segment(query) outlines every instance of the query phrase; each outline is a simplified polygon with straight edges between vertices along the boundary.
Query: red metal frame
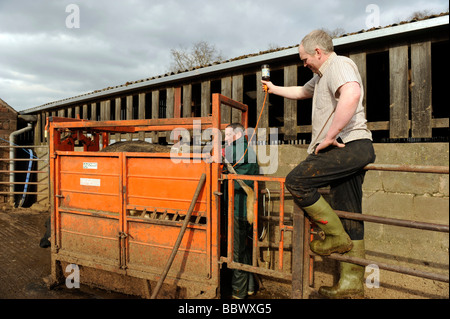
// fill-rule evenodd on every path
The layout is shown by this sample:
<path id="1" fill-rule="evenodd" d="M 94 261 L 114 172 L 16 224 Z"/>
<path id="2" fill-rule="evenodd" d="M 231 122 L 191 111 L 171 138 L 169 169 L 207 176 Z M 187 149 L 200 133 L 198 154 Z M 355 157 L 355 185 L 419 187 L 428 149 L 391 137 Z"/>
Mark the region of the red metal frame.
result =
<path id="1" fill-rule="evenodd" d="M 314 236 L 313 231 L 314 226 L 299 207 L 295 205 L 293 215 L 293 226 L 285 225 L 284 204 L 284 190 L 285 178 L 277 177 L 238 175 L 228 174 L 225 178 L 231 181 L 238 179 L 254 181 L 255 201 L 254 216 L 258 216 L 258 182 L 277 182 L 279 187 L 270 193 L 280 193 L 279 216 L 279 226 L 280 234 L 278 244 L 278 270 L 271 270 L 258 267 L 257 260 L 258 241 L 257 237 L 258 225 L 258 218 L 255 218 L 253 225 L 253 248 L 252 265 L 245 265 L 233 261 L 233 227 L 229 227 L 227 257 L 221 257 L 221 261 L 227 263 L 229 269 L 239 269 L 273 277 L 292 281 L 292 298 L 308 298 L 312 287 L 314 272 L 314 254 L 310 249 L 309 245 Z M 352 213 L 340 211 L 335 212 L 341 218 L 352 219 L 418 229 L 449 233 L 449 225 L 426 223 Z M 339 254 L 332 254 L 329 258 L 363 265 L 376 264 L 382 269 L 449 283 L 448 275 L 444 275 L 411 269 L 359 258 L 343 256 Z M 364 168 L 368 170 L 444 174 L 449 174 L 449 168 L 445 166 L 392 165 L 388 164 L 369 164 Z M 290 273 L 283 268 L 284 239 L 284 231 L 292 231 L 292 268 Z M 229 181 L 228 186 L 229 197 L 228 220 L 229 225 L 233 225 L 234 219 L 234 183 Z"/>
<path id="2" fill-rule="evenodd" d="M 167 276 L 166 283 L 187 287 L 188 296 L 216 297 L 219 290 L 219 258 L 220 200 L 217 195 L 220 189 L 221 167 L 221 140 L 218 135 L 230 123 L 221 123 L 220 106 L 225 105 L 242 111 L 241 123 L 247 128 L 248 120 L 248 106 L 215 93 L 212 98 L 212 115 L 207 117 L 118 121 L 90 121 L 52 117 L 49 122 L 51 192 L 52 196 L 52 274 L 55 281 L 61 281 L 60 262 L 78 263 L 90 267 L 148 280 L 157 280 L 161 273 L 181 225 L 178 219 L 183 217 L 187 208 L 192 185 L 197 184 L 200 173 L 206 173 L 207 179 L 193 213 L 194 218 L 187 229 L 171 271 Z M 194 121 L 201 121 L 202 129 L 213 128 L 213 143 L 212 162 L 192 160 L 199 155 L 193 154 L 186 155 L 192 162 L 175 164 L 171 161 L 169 153 L 99 153 L 101 137 L 104 146 L 108 145 L 108 133 L 134 133 L 148 131 L 169 131 L 179 128 L 194 129 Z M 84 144 L 84 152 L 74 152 L 75 140 Z M 83 163 L 96 163 L 97 170 L 83 169 Z M 165 180 L 158 171 L 170 176 Z M 139 212 L 140 216 L 130 216 L 135 211 Z M 92 133 L 92 139 L 85 136 Z M 151 218 L 153 214 L 160 218 Z M 164 220 L 170 216 L 171 220 Z"/>
<path id="3" fill-rule="evenodd" d="M 291 280 L 293 275 L 289 272 L 283 270 L 284 262 L 284 245 L 285 241 L 284 236 L 284 231 L 293 231 L 293 226 L 285 225 L 285 220 L 284 207 L 285 203 L 284 199 L 285 177 L 276 177 L 245 175 L 228 174 L 223 178 L 230 180 L 228 184 L 229 201 L 228 210 L 228 233 L 227 256 L 221 258 L 221 261 L 227 263 L 228 268 L 235 269 L 240 269 L 253 272 L 259 274 L 268 275 L 277 278 Z M 258 255 L 258 217 L 258 211 L 259 189 L 258 182 L 274 182 L 278 183 L 278 189 L 280 193 L 279 216 L 279 222 L 280 238 L 278 244 L 278 270 L 272 270 L 259 267 L 257 263 Z M 233 230 L 234 224 L 234 184 L 236 183 L 231 182 L 238 179 L 254 181 L 254 194 L 255 198 L 254 205 L 254 214 L 255 218 L 253 222 L 253 236 L 252 265 L 246 265 L 238 263 L 233 260 L 233 252 L 234 234 Z"/>

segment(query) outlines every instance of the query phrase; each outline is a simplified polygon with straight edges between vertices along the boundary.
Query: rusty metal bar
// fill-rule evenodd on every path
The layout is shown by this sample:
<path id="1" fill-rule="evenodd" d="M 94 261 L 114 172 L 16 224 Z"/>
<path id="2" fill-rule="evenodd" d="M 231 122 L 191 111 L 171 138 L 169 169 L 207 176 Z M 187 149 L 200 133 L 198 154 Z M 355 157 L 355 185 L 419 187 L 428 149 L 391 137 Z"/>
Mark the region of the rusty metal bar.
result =
<path id="1" fill-rule="evenodd" d="M 14 182 L 4 181 L 0 181 L 0 184 L 13 185 L 46 185 L 49 183 L 45 182 Z"/>
<path id="2" fill-rule="evenodd" d="M 227 263 L 227 268 L 232 269 L 237 269 L 258 274 L 263 275 L 269 276 L 275 278 L 287 280 L 292 280 L 292 274 L 287 272 L 282 272 L 275 270 L 267 269 L 265 268 L 255 267 L 251 265 L 244 264 L 236 262 L 230 262 L 228 258 L 222 257 L 221 256 L 220 261 L 224 263 Z"/>
<path id="3" fill-rule="evenodd" d="M 259 216 L 262 220 L 273 223 L 279 223 L 280 221 L 280 217 L 278 216 Z M 291 217 L 287 216 L 285 216 L 284 219 L 285 222 L 290 222 L 294 220 Z M 271 190 L 270 192 L 272 192 Z"/>
<path id="4" fill-rule="evenodd" d="M 201 176 L 198 184 L 192 199 L 190 206 L 186 215 L 179 234 L 175 243 L 171 254 L 168 260 L 161 276 L 151 296 L 151 299 L 155 299 L 158 294 L 174 260 L 179 248 L 185 232 L 187 228 L 190 218 L 198 199 L 200 193 L 206 180 L 206 174 L 203 173 Z"/>
<path id="5" fill-rule="evenodd" d="M 311 232 L 311 223 L 304 213 L 304 226 L 303 231 L 304 235 L 303 240 L 303 275 L 302 279 L 303 285 L 303 298 L 308 298 L 310 290 L 309 289 L 313 280 L 313 276 L 314 272 L 313 270 L 314 264 L 314 260 L 312 256 L 310 256 L 310 251 L 309 242 L 313 240 L 313 235 Z"/>
<path id="6" fill-rule="evenodd" d="M 447 225 L 438 224 L 422 222 L 407 220 L 397 219 L 385 217 L 375 216 L 363 214 L 347 212 L 343 211 L 335 210 L 336 214 L 341 218 L 358 220 L 377 223 L 396 226 L 413 228 L 417 229 L 434 231 L 441 232 L 449 232 L 449 226 Z M 275 216 L 260 216 L 261 219 L 270 222 L 275 223 L 279 223 L 281 217 Z M 284 217 L 284 221 L 290 221 L 293 220 L 289 217 Z M 269 190 L 271 193 L 276 191 Z"/>
<path id="7" fill-rule="evenodd" d="M 46 161 L 46 159 L 37 159 L 39 158 L 33 159 L 29 159 L 21 158 L 15 159 L 5 158 L 1 158 L 0 161 L 5 161 L 9 162 L 16 161 L 27 161 L 25 162 L 34 161 Z"/>
<path id="8" fill-rule="evenodd" d="M 414 221 L 375 216 L 348 212 L 335 210 L 336 214 L 341 218 L 357 220 L 396 226 L 427 230 L 441 232 L 449 232 L 449 225 L 436 224 Z"/>
<path id="9" fill-rule="evenodd" d="M 61 118 L 53 117 L 52 126 L 57 129 L 59 128 L 66 129 L 79 128 L 97 130 L 102 131 L 106 130 L 110 131 L 111 130 L 119 132 L 127 131 L 127 127 L 133 131 L 140 128 L 138 127 L 144 128 L 149 131 L 160 131 L 171 130 L 175 127 L 193 128 L 193 121 L 201 121 L 202 127 L 211 124 L 211 117 L 177 118 L 146 119 L 132 120 L 121 120 L 119 126 L 117 121 L 94 121 L 84 120 L 70 121 L 70 118 Z"/>
<path id="10" fill-rule="evenodd" d="M 280 184 L 280 192 L 281 190 L 280 197 L 280 217 L 279 226 L 280 230 L 279 251 L 279 270 L 281 271 L 283 270 L 284 250 L 284 233 L 285 229 L 284 224 L 284 182 L 283 182 L 281 183 Z"/>
<path id="11" fill-rule="evenodd" d="M 48 145 L 28 145 L 24 146 L 12 145 L 0 145 L 0 148 L 48 148 Z"/>
<path id="12" fill-rule="evenodd" d="M 228 183 L 228 192 L 229 196 L 228 201 L 228 247 L 227 254 L 229 263 L 233 262 L 234 256 L 234 181 L 231 179 Z"/>
<path id="13" fill-rule="evenodd" d="M 377 223 L 396 226 L 413 228 L 417 229 L 434 231 L 441 232 L 449 232 L 449 226 L 447 225 L 438 224 L 422 222 L 406 220 L 375 216 L 348 212 L 336 210 L 335 211 L 337 215 L 342 218 L 358 220 Z M 260 218 L 265 221 L 275 223 L 279 223 L 281 217 L 275 216 L 260 216 Z M 283 221 L 292 221 L 293 219 L 285 216 Z"/>
<path id="14" fill-rule="evenodd" d="M 0 195 L 17 195 L 21 194 L 36 195 L 40 195 L 43 193 L 37 192 L 0 192 Z"/>
<path id="15" fill-rule="evenodd" d="M 275 250 L 278 250 L 280 245 L 272 243 L 269 244 L 263 243 L 262 242 L 258 244 L 259 249 L 260 248 L 267 248 Z M 285 243 L 283 247 L 284 251 L 292 251 L 292 249 L 293 249 L 291 244 L 287 244 Z"/>
<path id="16" fill-rule="evenodd" d="M 368 170 L 390 171 L 403 172 L 426 173 L 449 174 L 449 166 L 433 166 L 411 165 L 407 165 L 399 164 L 401 165 L 393 164 L 370 164 L 366 166 L 363 169 Z"/>
<path id="17" fill-rule="evenodd" d="M 257 258 L 258 238 L 258 200 L 259 198 L 258 193 L 259 193 L 258 182 L 254 182 L 254 194 L 255 198 L 254 205 L 254 212 L 257 214 L 254 214 L 253 227 L 253 237 L 252 235 L 253 240 L 252 259 L 252 264 L 253 266 L 257 266 Z"/>
<path id="18" fill-rule="evenodd" d="M 301 299 L 303 295 L 303 266 L 304 268 L 303 259 L 304 248 L 303 241 L 303 237 L 306 235 L 303 231 L 305 220 L 303 211 L 295 204 L 293 215 L 293 223 L 292 246 L 292 292 L 291 299 Z"/>
<path id="19" fill-rule="evenodd" d="M 243 112 L 247 112 L 248 110 L 248 106 L 245 104 L 239 102 L 220 94 L 216 93 L 212 96 L 216 95 L 220 96 L 220 100 L 221 104 L 224 104 L 242 111 Z"/>
<path id="20" fill-rule="evenodd" d="M 354 257 L 351 257 L 339 254 L 334 253 L 327 257 L 337 261 L 353 263 L 364 266 L 377 265 L 381 269 L 414 276 L 444 282 L 449 283 L 449 276 L 434 273 L 413 269 L 406 267 L 388 264 L 366 259 Z M 311 251 L 309 251 L 311 256 L 320 256 Z"/>
<path id="21" fill-rule="evenodd" d="M 284 185 L 285 179 L 284 177 L 273 177 L 258 175 L 246 175 L 230 174 L 228 175 L 224 175 L 225 180 L 226 179 L 237 179 L 248 180 L 257 181 L 268 182 L 268 181 L 272 182 L 276 182 L 283 183 Z"/>
<path id="22" fill-rule="evenodd" d="M 0 170 L 0 173 L 49 173 L 46 171 L 21 171 L 13 170 L 15 171 L 5 170 Z"/>

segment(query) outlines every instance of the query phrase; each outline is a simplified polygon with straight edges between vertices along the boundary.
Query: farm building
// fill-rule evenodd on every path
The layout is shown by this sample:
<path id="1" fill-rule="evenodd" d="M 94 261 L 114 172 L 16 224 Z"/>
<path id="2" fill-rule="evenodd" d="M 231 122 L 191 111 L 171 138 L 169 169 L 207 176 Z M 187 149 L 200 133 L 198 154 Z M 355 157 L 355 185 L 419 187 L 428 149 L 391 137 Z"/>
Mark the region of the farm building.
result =
<path id="1" fill-rule="evenodd" d="M 191 69 L 131 82 L 30 108 L 20 113 L 19 129 L 31 121 L 33 128 L 32 133 L 22 145 L 35 145 L 35 155 L 41 160 L 36 168 L 35 202 L 40 205 L 49 205 L 48 168 L 45 159 L 49 156 L 46 131 L 49 118 L 58 117 L 96 121 L 202 118 L 212 114 L 212 95 L 218 93 L 248 106 L 248 127 L 255 127 L 259 117 L 258 129 L 277 130 L 276 146 L 276 170 L 262 166 L 262 174 L 271 177 L 283 177 L 305 157 L 311 134 L 311 101 L 293 101 L 269 95 L 266 109 L 262 110 L 264 95 L 260 82 L 262 64 L 269 64 L 271 68 L 271 82 L 287 86 L 303 85 L 312 77 L 311 71 L 303 67 L 298 55 L 298 45 L 290 47 L 252 54 Z M 448 144 L 449 120 L 445 89 L 449 63 L 445 57 L 449 49 L 448 28 L 448 12 L 437 16 L 349 34 L 334 39 L 335 53 L 350 57 L 358 66 L 364 85 L 365 94 L 364 105 L 377 156 L 376 164 L 412 166 L 448 167 L 449 154 Z M 393 267 L 387 266 L 382 278 L 390 283 L 389 289 L 396 292 L 406 285 L 412 285 L 409 292 L 402 292 L 404 297 L 414 297 L 414 291 L 427 286 L 429 297 L 448 297 L 448 235 L 440 231 L 431 235 L 424 235 L 408 228 L 397 229 L 395 225 L 367 223 L 367 258 L 383 263 L 395 263 Z M 364 186 L 363 214 L 448 226 L 448 168 L 447 173 L 415 172 L 372 170 L 367 173 Z M 284 239 L 284 252 L 278 244 L 284 225 L 278 225 L 271 230 L 272 237 L 261 243 L 258 259 L 268 261 L 268 269 L 277 270 L 281 258 L 285 263 L 281 272 L 290 273 L 295 271 L 293 264 L 293 237 L 286 235 Z M 309 289 L 334 280 L 332 261 L 312 256 L 319 281 L 302 282 L 302 296 L 309 296 Z M 140 140 L 173 144 L 167 132 L 142 132 L 135 133 L 117 132 L 110 134 L 109 141 Z M 221 112 L 222 124 L 240 120 L 240 113 L 226 108 Z M 284 213 L 292 223 L 296 211 L 291 199 L 286 198 Z M 419 271 L 396 271 L 400 267 L 411 267 Z M 411 283 L 407 281 L 411 274 L 421 278 Z M 269 141 L 263 137 L 262 147 L 271 147 Z M 291 275 L 278 275 L 283 279 L 293 279 Z M 272 213 L 275 217 L 281 213 L 276 207 Z M 281 202 L 280 198 L 274 197 L 273 202 Z"/>

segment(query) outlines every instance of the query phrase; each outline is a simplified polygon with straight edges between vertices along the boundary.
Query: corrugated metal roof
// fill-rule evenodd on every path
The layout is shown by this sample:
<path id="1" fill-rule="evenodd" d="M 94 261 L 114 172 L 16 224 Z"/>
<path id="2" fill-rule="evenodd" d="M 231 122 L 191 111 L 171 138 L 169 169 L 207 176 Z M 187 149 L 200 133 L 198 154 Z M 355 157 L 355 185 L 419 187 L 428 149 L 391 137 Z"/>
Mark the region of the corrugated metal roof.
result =
<path id="1" fill-rule="evenodd" d="M 90 99 L 94 99 L 138 89 L 145 87 L 178 81 L 228 70 L 250 65 L 265 63 L 269 61 L 298 55 L 298 43 L 297 45 L 246 55 L 227 60 L 193 68 L 189 70 L 168 73 L 150 78 L 125 83 L 125 84 L 113 87 L 109 87 L 73 97 L 49 103 L 22 111 L 20 114 L 27 114 L 36 112 L 69 104 L 82 102 Z M 427 29 L 447 25 L 449 24 L 449 12 L 427 17 L 420 20 L 413 20 L 382 27 L 346 34 L 334 39 L 333 43 L 335 47 L 370 40 L 381 39 L 384 37 Z"/>

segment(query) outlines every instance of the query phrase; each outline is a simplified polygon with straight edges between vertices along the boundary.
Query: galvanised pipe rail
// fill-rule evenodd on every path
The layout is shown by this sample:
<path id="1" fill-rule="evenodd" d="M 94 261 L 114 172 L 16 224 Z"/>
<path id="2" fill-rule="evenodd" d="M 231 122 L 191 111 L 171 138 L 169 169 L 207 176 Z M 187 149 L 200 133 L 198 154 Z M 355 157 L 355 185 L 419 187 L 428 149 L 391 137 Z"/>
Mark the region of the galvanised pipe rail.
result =
<path id="1" fill-rule="evenodd" d="M 449 174 L 449 166 L 430 166 L 414 165 L 392 164 L 370 164 L 364 167 L 365 171 L 366 170 L 388 171 L 403 172 L 426 173 Z"/>

